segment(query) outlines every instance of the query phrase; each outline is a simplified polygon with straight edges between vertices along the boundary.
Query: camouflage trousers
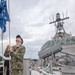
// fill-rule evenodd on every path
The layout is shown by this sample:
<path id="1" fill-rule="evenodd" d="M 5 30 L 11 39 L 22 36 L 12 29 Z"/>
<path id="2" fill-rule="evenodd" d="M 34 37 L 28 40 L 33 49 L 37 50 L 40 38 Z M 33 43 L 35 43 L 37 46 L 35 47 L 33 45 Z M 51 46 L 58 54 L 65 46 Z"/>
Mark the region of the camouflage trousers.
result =
<path id="1" fill-rule="evenodd" d="M 23 75 L 23 70 L 17 70 L 13 69 L 12 71 L 11 69 L 11 75 Z"/>

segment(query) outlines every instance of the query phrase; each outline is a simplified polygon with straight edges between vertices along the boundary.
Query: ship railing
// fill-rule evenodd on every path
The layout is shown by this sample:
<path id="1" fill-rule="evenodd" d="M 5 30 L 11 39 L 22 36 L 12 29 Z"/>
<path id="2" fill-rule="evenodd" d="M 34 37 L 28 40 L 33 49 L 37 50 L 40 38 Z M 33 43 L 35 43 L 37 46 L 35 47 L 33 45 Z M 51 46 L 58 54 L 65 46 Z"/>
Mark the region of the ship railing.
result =
<path id="1" fill-rule="evenodd" d="M 5 67 L 4 66 L 4 61 L 0 61 L 0 75 L 6 75 L 7 68 Z"/>

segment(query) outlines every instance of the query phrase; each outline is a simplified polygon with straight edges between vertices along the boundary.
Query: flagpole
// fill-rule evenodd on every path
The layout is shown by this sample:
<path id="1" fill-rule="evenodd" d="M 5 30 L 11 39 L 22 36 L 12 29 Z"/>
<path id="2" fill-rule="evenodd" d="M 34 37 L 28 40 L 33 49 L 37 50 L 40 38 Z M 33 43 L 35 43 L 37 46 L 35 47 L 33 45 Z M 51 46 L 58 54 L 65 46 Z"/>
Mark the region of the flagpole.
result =
<path id="1" fill-rule="evenodd" d="M 11 41 L 10 38 L 11 40 L 10 35 L 10 21 L 8 22 L 9 28 L 9 45 L 11 45 Z M 8 12 L 10 16 L 10 1 L 8 0 Z M 11 75 L 11 64 L 9 59 L 9 75 Z M 10 57 L 10 53 L 9 51 L 9 55 Z"/>
<path id="2" fill-rule="evenodd" d="M 8 22 L 9 28 L 9 43 L 11 46 L 11 41 L 10 38 L 11 40 L 10 35 L 10 22 Z M 10 16 L 10 7 L 9 0 L 8 1 L 8 12 Z"/>
<path id="3" fill-rule="evenodd" d="M 2 57 L 3 69 L 3 75 L 4 75 L 4 64 L 3 53 L 3 26 L 2 28 L 2 32 L 1 36 L 2 44 Z"/>

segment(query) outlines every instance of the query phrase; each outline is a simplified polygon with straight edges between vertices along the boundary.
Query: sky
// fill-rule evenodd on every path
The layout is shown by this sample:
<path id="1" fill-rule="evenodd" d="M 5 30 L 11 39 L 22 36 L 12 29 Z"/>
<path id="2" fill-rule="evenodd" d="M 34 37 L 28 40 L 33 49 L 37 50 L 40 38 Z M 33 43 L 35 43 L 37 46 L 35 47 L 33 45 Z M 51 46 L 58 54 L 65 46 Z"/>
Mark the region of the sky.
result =
<path id="1" fill-rule="evenodd" d="M 52 38 L 55 34 L 55 28 L 54 24 L 50 24 L 48 23 L 54 20 L 55 20 L 55 14 L 59 12 L 61 16 L 61 18 L 67 17 L 71 17 L 69 19 L 64 21 L 65 22 L 64 27 L 65 31 L 70 34 L 71 33 L 74 37 L 75 33 L 75 1 L 73 0 L 9 0 L 9 9 L 10 13 L 9 13 L 11 21 L 10 22 L 10 43 L 11 45 L 15 45 L 15 38 L 17 34 L 21 35 L 24 41 L 23 45 L 26 47 L 26 52 L 24 57 L 27 58 L 37 59 L 38 57 L 38 53 L 41 49 L 42 45 L 46 43 L 47 41 L 52 39 Z M 0 54 L 5 51 L 6 45 L 9 44 L 9 23 L 7 23 L 6 28 L 7 26 L 7 31 L 4 33 L 3 38 L 3 51 L 2 48 L 2 40 L 0 43 Z M 0 34 L 1 36 L 1 32 Z M 0 39 L 1 41 L 1 37 Z"/>

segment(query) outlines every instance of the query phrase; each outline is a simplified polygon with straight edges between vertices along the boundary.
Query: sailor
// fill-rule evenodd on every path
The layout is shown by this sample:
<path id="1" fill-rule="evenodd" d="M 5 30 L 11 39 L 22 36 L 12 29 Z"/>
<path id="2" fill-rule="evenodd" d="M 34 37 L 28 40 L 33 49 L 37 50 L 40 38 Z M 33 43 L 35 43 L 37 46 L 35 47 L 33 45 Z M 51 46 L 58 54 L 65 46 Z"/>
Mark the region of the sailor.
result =
<path id="1" fill-rule="evenodd" d="M 23 59 L 25 52 L 26 49 L 25 48 L 22 44 L 23 44 L 23 40 L 20 35 L 17 35 L 16 38 L 16 45 L 13 46 L 7 45 L 4 55 L 4 56 L 8 57 L 11 56 L 11 62 L 10 60 L 11 68 L 11 75 L 23 75 Z"/>

